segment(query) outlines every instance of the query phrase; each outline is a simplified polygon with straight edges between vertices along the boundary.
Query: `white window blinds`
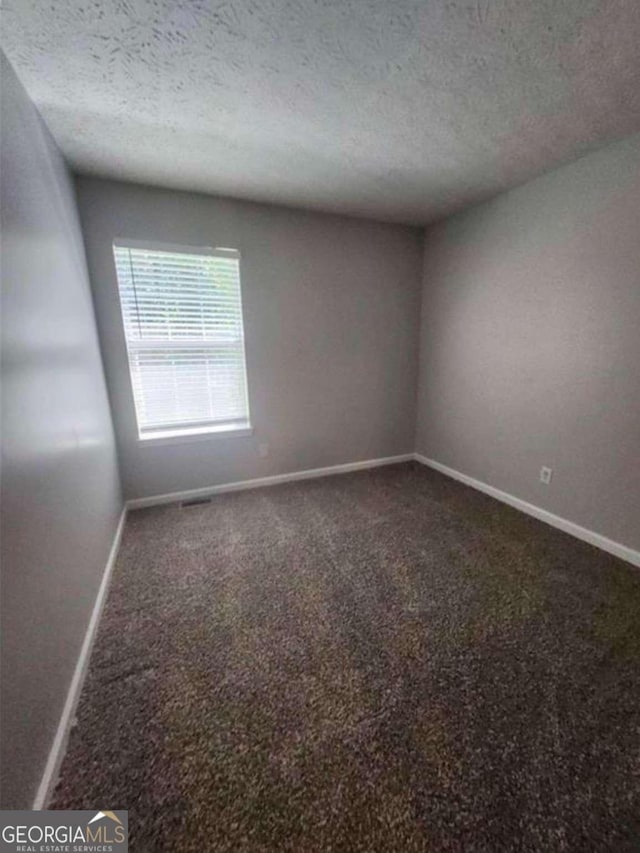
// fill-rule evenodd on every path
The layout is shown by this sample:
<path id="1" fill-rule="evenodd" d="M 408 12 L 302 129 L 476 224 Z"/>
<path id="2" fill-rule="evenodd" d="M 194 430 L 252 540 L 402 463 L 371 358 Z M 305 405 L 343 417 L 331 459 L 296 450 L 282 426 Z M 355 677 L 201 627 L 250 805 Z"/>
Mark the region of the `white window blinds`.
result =
<path id="1" fill-rule="evenodd" d="M 143 248 L 117 243 L 114 251 L 132 384 L 140 439 L 249 427 L 249 422 L 239 264 L 239 254 L 232 250 L 195 250 L 175 251 L 163 248 Z"/>

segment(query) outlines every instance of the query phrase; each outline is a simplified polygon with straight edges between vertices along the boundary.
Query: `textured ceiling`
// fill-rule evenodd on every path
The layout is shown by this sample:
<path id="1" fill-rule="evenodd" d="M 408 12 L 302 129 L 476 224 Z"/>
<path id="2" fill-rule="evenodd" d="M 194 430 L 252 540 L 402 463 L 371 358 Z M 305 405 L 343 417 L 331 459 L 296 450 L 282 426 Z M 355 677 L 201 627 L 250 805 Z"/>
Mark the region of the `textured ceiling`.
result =
<path id="1" fill-rule="evenodd" d="M 70 163 L 77 171 L 154 184 L 422 224 L 522 181 L 607 141 L 640 130 L 640 0 L 225 0 L 4 0 L 2 45 Z"/>

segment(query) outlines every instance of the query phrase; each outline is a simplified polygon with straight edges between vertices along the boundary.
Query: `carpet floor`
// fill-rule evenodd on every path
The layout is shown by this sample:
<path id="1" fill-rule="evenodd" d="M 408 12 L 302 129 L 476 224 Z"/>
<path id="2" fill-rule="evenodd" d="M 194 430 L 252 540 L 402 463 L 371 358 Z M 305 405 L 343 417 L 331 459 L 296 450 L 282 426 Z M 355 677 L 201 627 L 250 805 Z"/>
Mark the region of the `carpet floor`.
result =
<path id="1" fill-rule="evenodd" d="M 208 504 L 184 509 L 175 504 L 130 514 L 52 808 L 129 809 L 130 851 L 489 851 L 640 850 L 640 570 L 426 468 L 410 463 L 370 471 L 217 496 Z"/>

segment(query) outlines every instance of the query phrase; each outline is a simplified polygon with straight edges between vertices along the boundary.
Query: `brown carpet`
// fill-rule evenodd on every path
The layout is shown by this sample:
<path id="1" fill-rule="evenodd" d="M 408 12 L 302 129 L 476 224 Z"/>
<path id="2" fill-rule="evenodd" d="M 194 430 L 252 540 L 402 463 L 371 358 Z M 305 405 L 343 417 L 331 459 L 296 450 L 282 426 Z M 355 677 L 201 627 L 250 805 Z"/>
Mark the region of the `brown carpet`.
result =
<path id="1" fill-rule="evenodd" d="M 131 513 L 54 802 L 54 808 L 128 808 L 132 851 L 535 851 L 640 850 L 640 571 L 432 471 L 410 464 L 216 497 L 209 505 L 186 509 L 174 505 Z"/>

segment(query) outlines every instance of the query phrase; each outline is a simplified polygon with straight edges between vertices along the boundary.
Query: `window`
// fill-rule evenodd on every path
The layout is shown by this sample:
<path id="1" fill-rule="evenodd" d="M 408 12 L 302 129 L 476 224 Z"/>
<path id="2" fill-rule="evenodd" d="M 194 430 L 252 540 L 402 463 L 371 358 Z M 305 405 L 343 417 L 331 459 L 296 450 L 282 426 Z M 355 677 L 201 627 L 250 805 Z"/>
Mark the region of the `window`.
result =
<path id="1" fill-rule="evenodd" d="M 239 260 L 238 251 L 146 246 L 119 240 L 114 246 L 114 252 L 132 385 L 140 440 L 250 429 L 245 358 Z"/>

